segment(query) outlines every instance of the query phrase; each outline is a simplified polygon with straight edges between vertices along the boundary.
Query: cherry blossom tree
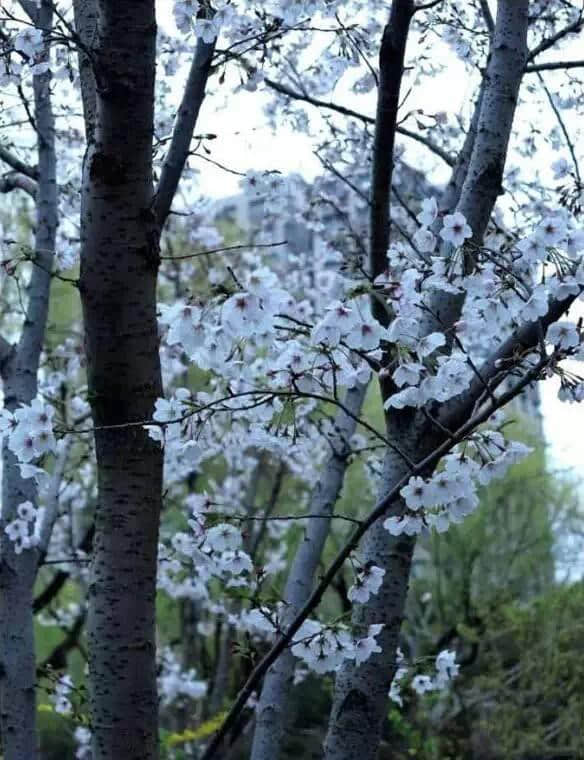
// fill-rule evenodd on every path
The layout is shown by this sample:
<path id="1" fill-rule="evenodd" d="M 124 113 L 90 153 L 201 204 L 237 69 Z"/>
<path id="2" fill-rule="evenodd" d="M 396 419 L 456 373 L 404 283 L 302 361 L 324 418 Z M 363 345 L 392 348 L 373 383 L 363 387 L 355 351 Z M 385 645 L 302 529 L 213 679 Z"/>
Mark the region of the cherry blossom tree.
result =
<path id="1" fill-rule="evenodd" d="M 6 758 L 37 757 L 35 680 L 36 672 L 33 625 L 33 589 L 40 559 L 46 550 L 54 514 L 52 509 L 39 508 L 33 462 L 52 448 L 54 440 L 51 430 L 50 411 L 36 398 L 38 386 L 37 377 L 48 314 L 49 296 L 57 227 L 57 202 L 55 128 L 47 63 L 53 14 L 49 3 L 37 9 L 31 3 L 22 3 L 33 25 L 21 31 L 14 40 L 15 54 L 31 66 L 33 103 L 30 116 L 35 125 L 38 163 L 33 167 L 23 162 L 10 150 L 2 148 L 0 158 L 10 171 L 2 180 L 1 188 L 4 193 L 21 190 L 31 196 L 36 210 L 36 225 L 34 249 L 24 256 L 33 260 L 25 314 L 18 335 L 0 335 L 0 375 L 2 379 L 4 400 L 1 429 L 10 433 L 2 448 L 2 511 L 0 517 L 0 583 L 2 590 L 0 621 L 0 659 L 2 670 L 0 682 L 0 723 Z M 21 252 L 3 257 L 2 266 L 8 271 L 16 271 Z"/>
<path id="2" fill-rule="evenodd" d="M 577 71 L 582 61 L 541 59 L 583 26 L 582 10 L 571 4 L 502 0 L 457 7 L 447 0 L 376 2 L 174 2 L 171 9 L 178 34 L 167 32 L 164 4 L 143 0 L 130 6 L 107 0 L 44 1 L 3 7 L 3 85 L 20 95 L 19 107 L 38 136 L 38 168 L 31 168 L 12 150 L 0 146 L 0 159 L 10 166 L 0 188 L 33 194 L 40 219 L 19 340 L 1 343 L 4 403 L 0 418 L 5 454 L 2 523 L 2 580 L 19 615 L 10 620 L 3 596 L 2 734 L 7 758 L 35 757 L 33 586 L 41 550 L 84 558 L 64 535 L 71 520 L 58 505 L 65 498 L 77 506 L 95 497 L 90 569 L 78 569 L 75 581 L 86 600 L 91 725 L 78 727 L 79 756 L 114 757 L 158 757 L 159 687 L 163 712 L 176 700 L 207 700 L 207 717 L 229 704 L 226 718 L 206 747 L 203 757 L 215 757 L 255 718 L 252 758 L 278 757 L 293 682 L 308 671 L 337 678 L 325 750 L 326 758 L 375 757 L 389 696 L 399 699 L 399 685 L 409 667 L 397 648 L 417 534 L 444 530 L 477 509 L 477 487 L 502 474 L 529 450 L 505 437 L 501 411 L 536 382 L 557 373 L 565 401 L 581 400 L 583 383 L 564 361 L 581 357 L 582 326 L 562 319 L 582 291 L 584 236 L 578 226 L 583 186 L 568 111 L 577 108 L 578 74 L 563 80 L 561 96 L 553 95 L 544 77 Z M 216 133 L 195 134 L 207 89 L 263 107 L 274 127 L 288 121 L 312 147 L 322 170 L 310 185 L 273 168 L 227 167 L 213 155 Z M 214 212 L 192 197 L 198 187 L 204 195 L 206 164 L 240 175 L 245 198 L 261 205 L 261 228 L 252 241 L 226 242 Z M 168 649 L 155 650 L 156 591 L 192 606 L 199 619 L 190 632 L 204 651 L 211 631 L 219 642 L 210 683 Z M 467 121 L 408 105 L 410 94 L 442 75 L 431 45 L 447 45 L 477 89 Z M 41 353 L 51 275 L 80 290 L 85 355 L 66 379 L 57 358 L 74 367 L 69 344 Z M 527 178 L 509 162 L 536 150 L 531 126 L 514 118 L 541 96 L 554 124 L 548 142 L 567 151 L 545 172 Z M 61 109 L 69 99 L 84 115 L 75 134 L 59 133 L 62 239 L 57 240 L 55 156 L 48 92 Z M 445 650 L 411 684 L 418 693 L 447 688 L 459 669 L 454 652 Z M 353 581 L 345 596 L 352 613 L 330 620 L 318 607 L 344 566 L 352 567 Z M 353 516 L 336 510 L 349 462 L 361 466 L 367 485 Z M 287 214 L 316 241 L 295 251 L 272 235 Z M 240 637 L 264 653 L 249 669 L 230 666 L 232 637 Z M 75 682 L 64 672 L 55 689 L 55 710 L 73 711 Z M 379 393 L 384 425 L 371 422 L 362 409 L 368 387 Z M 342 547 L 321 577 L 315 580 L 330 531 Z M 301 525 L 301 540 L 289 568 L 282 536 Z M 60 252 L 68 238 L 80 251 L 80 275 Z M 72 449 L 88 464 L 64 476 Z M 81 603 L 69 637 L 80 636 L 86 610 Z M 419 170 L 408 165 L 408 150 L 417 151 Z M 34 478 L 49 484 L 39 501 Z M 356 109 L 376 101 L 374 117 Z M 26 99 L 32 76 L 35 111 Z M 167 504 L 181 517 L 165 521 Z M 367 489 L 379 493 L 372 507 Z"/>

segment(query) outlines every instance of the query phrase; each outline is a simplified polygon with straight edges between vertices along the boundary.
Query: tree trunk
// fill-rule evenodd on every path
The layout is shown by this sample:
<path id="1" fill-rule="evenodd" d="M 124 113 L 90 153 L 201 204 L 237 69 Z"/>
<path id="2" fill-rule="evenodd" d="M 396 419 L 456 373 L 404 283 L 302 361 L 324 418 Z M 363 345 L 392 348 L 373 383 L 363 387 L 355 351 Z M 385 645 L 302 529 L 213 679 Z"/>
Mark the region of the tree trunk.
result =
<path id="1" fill-rule="evenodd" d="M 25 500 L 37 505 L 37 489 L 34 479 L 21 479 L 16 459 L 4 442 L 2 453 L 2 508 L 0 524 L 0 727 L 5 760 L 35 760 L 38 756 L 38 739 L 36 729 L 36 673 L 33 607 L 33 590 L 38 564 L 38 551 L 32 548 L 15 555 L 14 546 L 4 531 L 5 526 L 14 519 L 17 506 Z M 34 106 L 37 129 L 38 183 L 36 198 L 37 215 L 34 258 L 29 288 L 26 316 L 19 341 L 1 365 L 5 407 L 12 412 L 22 404 L 29 404 L 37 395 L 37 375 L 47 321 L 50 285 L 57 225 L 57 202 L 55 132 L 50 93 L 50 72 L 33 77 Z M 52 7 L 45 1 L 38 12 L 38 28 L 48 32 L 52 23 Z"/>
<path id="2" fill-rule="evenodd" d="M 374 654 L 360 666 L 347 662 L 336 676 L 334 699 L 325 746 L 326 760 L 357 758 L 361 760 L 374 760 L 377 754 L 383 720 L 386 712 L 387 695 L 396 669 L 395 656 L 407 590 L 415 539 L 404 535 L 393 537 L 383 527 L 383 521 L 378 520 L 366 535 L 362 551 L 365 559 L 386 570 L 381 588 L 365 605 L 354 605 L 353 623 L 363 630 L 364 636 L 369 624 L 380 623 L 385 626 L 376 639 L 383 651 Z M 385 495 L 394 483 L 407 473 L 407 464 L 400 457 L 388 451 L 380 486 L 380 496 Z"/>
<path id="3" fill-rule="evenodd" d="M 98 475 L 98 501 L 89 593 L 88 634 L 94 760 L 150 760 L 158 757 L 158 714 L 155 659 L 155 607 L 158 530 L 162 493 L 163 454 L 159 444 L 152 441 L 139 422 L 152 418 L 155 400 L 162 395 L 156 312 L 156 290 L 159 232 L 154 222 L 152 158 L 156 28 L 154 0 L 138 0 L 130 5 L 112 0 L 97 1 L 97 36 L 95 54 L 97 98 L 93 139 L 86 154 L 82 199 L 82 245 L 80 286 L 84 316 L 89 396 L 94 424 Z"/>
<path id="4" fill-rule="evenodd" d="M 367 535 L 364 547 L 364 559 L 384 568 L 386 572 L 380 592 L 363 605 L 355 605 L 353 620 L 358 627 L 381 622 L 385 627 L 377 639 L 382 649 L 359 667 L 348 663 L 337 676 L 325 752 L 326 760 L 374 760 L 377 754 L 382 725 L 386 712 L 388 690 L 396 668 L 396 655 L 399 631 L 403 617 L 415 539 L 403 536 L 391 537 L 378 520 Z M 473 241 L 481 245 L 500 187 L 519 89 L 527 53 L 528 0 L 499 0 L 497 20 L 485 82 L 478 100 L 480 110 L 472 152 L 457 207 L 466 217 L 473 230 Z M 432 446 L 432 438 L 439 436 L 418 412 L 392 411 L 387 420 L 388 436 L 418 462 Z M 388 493 L 408 471 L 404 461 L 391 452 L 387 452 L 381 495 Z M 459 312 L 460 304 L 451 298 L 449 303 L 440 302 L 440 315 L 448 326 Z M 398 515 L 405 506 L 399 500 L 391 512 Z M 454 177 L 454 184 L 460 184 L 460 178 Z"/>
<path id="5" fill-rule="evenodd" d="M 36 671 L 32 595 L 37 565 L 37 552 L 33 549 L 25 550 L 19 555 L 14 553 L 13 544 L 4 532 L 5 523 L 13 518 L 16 507 L 25 500 L 36 504 L 36 489 L 33 480 L 21 480 L 16 460 L 5 442 L 3 448 L 2 518 L 0 543 L 2 555 L 0 571 L 0 706 L 1 736 L 5 760 L 30 760 L 38 757 L 38 739 L 36 729 Z"/>
<path id="6" fill-rule="evenodd" d="M 359 416 L 368 385 L 359 385 L 347 391 L 344 404 L 353 416 L 349 416 L 340 410 L 335 419 L 335 440 L 331 441 L 333 452 L 325 464 L 322 475 L 311 496 L 309 510 L 310 515 L 321 515 L 323 518 L 308 519 L 304 537 L 298 547 L 285 585 L 284 600 L 287 606 L 285 618 L 282 622 L 284 628 L 294 619 L 310 595 L 316 570 L 329 532 L 332 515 L 343 484 L 350 449 L 349 442 L 357 426 L 355 418 Z M 281 750 L 282 740 L 290 714 L 290 696 L 294 673 L 295 659 L 290 650 L 286 649 L 267 672 L 256 712 L 256 724 L 250 760 L 277 760 Z"/>

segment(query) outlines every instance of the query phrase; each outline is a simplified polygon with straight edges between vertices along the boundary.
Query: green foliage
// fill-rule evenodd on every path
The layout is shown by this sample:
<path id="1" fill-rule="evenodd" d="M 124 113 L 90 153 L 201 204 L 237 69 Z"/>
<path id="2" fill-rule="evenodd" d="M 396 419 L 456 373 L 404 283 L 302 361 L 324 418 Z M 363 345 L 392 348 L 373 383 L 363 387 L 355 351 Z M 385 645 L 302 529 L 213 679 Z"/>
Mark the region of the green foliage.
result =
<path id="1" fill-rule="evenodd" d="M 488 635 L 482 641 L 484 669 L 475 679 L 473 690 L 482 696 L 482 702 L 476 710 L 478 723 L 482 732 L 487 735 L 501 757 L 551 756 L 555 753 L 569 753 L 575 758 L 584 756 L 584 734 L 582 730 L 584 713 L 584 661 L 581 655 L 584 636 L 584 582 L 568 587 L 555 589 L 525 605 L 506 606 L 493 615 Z"/>
<path id="2" fill-rule="evenodd" d="M 481 507 L 461 524 L 419 542 L 404 634 L 405 647 L 416 657 L 434 656 L 440 648 L 456 648 L 462 669 L 449 694 L 407 695 L 401 721 L 390 715 L 391 741 L 417 750 L 416 756 L 428 760 L 480 757 L 489 760 L 512 757 L 525 758 L 582 756 L 582 722 L 584 703 L 581 643 L 584 632 L 581 613 L 584 602 L 584 584 L 563 587 L 555 579 L 555 556 L 562 539 L 562 529 L 581 517 L 575 484 L 548 472 L 543 449 L 527 426 L 515 425 L 509 436 L 536 445 L 536 452 L 509 471 L 505 478 L 481 490 Z M 423 741 L 412 741 L 418 731 Z"/>
<path id="3" fill-rule="evenodd" d="M 75 742 L 73 734 L 75 727 L 74 722 L 68 718 L 57 713 L 48 705 L 41 705 L 38 710 L 37 721 L 43 760 L 65 760 L 75 757 Z"/>
<path id="4" fill-rule="evenodd" d="M 170 749 L 191 743 L 199 742 L 209 737 L 219 728 L 226 716 L 226 712 L 221 712 L 204 722 L 194 729 L 186 729 L 181 732 L 166 733 L 163 738 L 163 746 Z"/>

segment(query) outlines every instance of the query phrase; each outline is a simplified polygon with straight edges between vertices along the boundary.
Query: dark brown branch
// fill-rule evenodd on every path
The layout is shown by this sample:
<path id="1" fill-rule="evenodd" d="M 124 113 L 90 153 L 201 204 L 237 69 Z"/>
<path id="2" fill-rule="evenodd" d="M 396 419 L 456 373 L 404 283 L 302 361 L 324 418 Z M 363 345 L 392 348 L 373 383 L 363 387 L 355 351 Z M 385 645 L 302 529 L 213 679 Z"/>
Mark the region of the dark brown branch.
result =
<path id="1" fill-rule="evenodd" d="M 14 354 L 15 348 L 7 339 L 0 335 L 0 377 L 4 376 L 3 375 L 3 366 L 6 361 Z"/>
<path id="2" fill-rule="evenodd" d="M 55 671 L 66 670 L 68 665 L 68 654 L 79 645 L 79 640 L 84 626 L 86 615 L 86 611 L 84 608 L 77 616 L 71 628 L 67 631 L 64 639 L 55 647 L 51 653 L 37 668 L 37 675 L 42 677 L 49 669 Z"/>
<path id="3" fill-rule="evenodd" d="M 160 178 L 156 192 L 154 209 L 158 225 L 162 229 L 168 216 L 185 165 L 189 155 L 190 146 L 200 109 L 205 96 L 207 83 L 210 74 L 216 39 L 211 43 L 207 43 L 200 37 L 197 41 L 193 59 L 174 128 L 169 149 L 163 164 Z"/>
<path id="4" fill-rule="evenodd" d="M 414 12 L 413 2 L 405 0 L 396 0 L 391 7 L 391 16 L 384 30 L 379 57 L 379 69 L 380 73 L 376 114 L 371 188 L 369 274 L 374 279 L 387 269 L 387 250 L 389 246 L 390 230 L 390 199 L 394 149 L 401 82 L 404 68 L 405 49 L 410 22 Z M 374 317 L 382 324 L 387 322 L 387 312 L 378 301 L 374 301 L 372 308 Z"/>
<path id="5" fill-rule="evenodd" d="M 420 5 L 415 6 L 414 13 L 420 12 L 421 11 L 428 10 L 440 4 L 444 0 L 430 0 L 430 2 L 427 2 Z"/>
<path id="6" fill-rule="evenodd" d="M 240 244 L 213 249 L 177 256 L 161 256 L 160 260 L 170 260 L 175 261 L 200 257 L 213 254 L 231 252 L 241 250 L 250 250 L 254 248 L 269 248 L 286 245 L 288 241 L 279 241 L 279 242 L 260 244 Z"/>
<path id="7" fill-rule="evenodd" d="M 511 401 L 539 376 L 550 359 L 546 357 L 526 373 L 522 379 L 511 389 L 499 397 L 496 404 L 490 403 L 482 410 L 458 428 L 453 437 L 439 445 L 398 482 L 394 486 L 376 505 L 368 517 L 354 532 L 350 539 L 337 555 L 297 617 L 258 664 L 254 668 L 237 697 L 222 725 L 203 754 L 201 760 L 210 760 L 215 757 L 223 742 L 251 695 L 270 666 L 290 644 L 302 624 L 318 606 L 326 591 L 350 554 L 355 550 L 363 536 L 375 522 L 384 516 L 412 475 L 423 473 L 434 467 L 445 453 L 450 450 L 454 444 L 460 442 L 481 424 L 488 420 L 493 413 Z"/>
<path id="8" fill-rule="evenodd" d="M 488 0 L 479 0 L 482 14 L 486 25 L 490 35 L 494 34 L 495 26 L 493 17 L 490 8 L 488 4 Z"/>

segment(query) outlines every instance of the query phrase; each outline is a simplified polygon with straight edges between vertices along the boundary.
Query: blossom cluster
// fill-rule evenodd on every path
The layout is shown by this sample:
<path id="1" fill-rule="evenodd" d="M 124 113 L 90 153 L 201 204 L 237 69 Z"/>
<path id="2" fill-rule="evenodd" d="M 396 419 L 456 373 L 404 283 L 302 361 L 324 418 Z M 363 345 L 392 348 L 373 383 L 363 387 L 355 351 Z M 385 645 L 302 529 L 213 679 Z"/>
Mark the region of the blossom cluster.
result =
<path id="1" fill-rule="evenodd" d="M 418 673 L 412 678 L 410 684 L 412 689 L 420 696 L 428 692 L 444 690 L 454 678 L 458 675 L 460 667 L 456 662 L 456 653 L 451 650 L 443 650 L 435 657 L 435 675 L 431 675 Z M 403 705 L 401 693 L 401 687 L 410 674 L 410 668 L 404 665 L 404 656 L 398 649 L 398 667 L 389 692 L 390 699 L 399 705 Z"/>
<path id="2" fill-rule="evenodd" d="M 72 678 L 66 674 L 59 678 L 56 684 L 53 697 L 56 712 L 64 715 L 69 714 L 72 710 L 72 704 L 70 700 L 70 696 L 73 690 L 73 683 Z"/>
<path id="3" fill-rule="evenodd" d="M 204 496 L 194 494 L 188 499 L 192 514 L 188 520 L 189 532 L 180 531 L 173 534 L 170 543 L 175 556 L 167 556 L 167 552 L 162 548 L 160 560 L 159 585 L 172 596 L 205 599 L 209 598 L 209 583 L 215 578 L 220 578 L 227 587 L 247 586 L 253 588 L 253 563 L 248 553 L 242 548 L 243 540 L 241 531 L 231 524 L 224 522 L 211 525 L 207 524 L 208 503 Z"/>
<path id="4" fill-rule="evenodd" d="M 84 726 L 76 726 L 74 733 L 74 737 L 76 744 L 76 752 L 75 756 L 76 760 L 91 760 L 92 754 L 91 742 L 92 738 L 91 730 Z"/>
<path id="5" fill-rule="evenodd" d="M 19 408 L 12 413 L 5 408 L 0 409 L 0 437 L 8 435 L 8 446 L 19 462 L 25 464 L 29 464 L 56 449 L 56 440 L 53 433 L 52 422 L 54 409 L 39 398 L 31 400 L 30 405 L 21 404 Z M 25 467 L 23 474 L 27 472 Z"/>
<path id="6" fill-rule="evenodd" d="M 38 545 L 40 540 L 40 533 L 43 522 L 45 510 L 42 506 L 36 509 L 29 500 L 18 505 L 16 509 L 17 518 L 8 523 L 5 527 L 5 532 L 14 544 L 14 550 L 16 554 L 20 554 L 24 549 L 28 549 Z"/>
<path id="7" fill-rule="evenodd" d="M 381 624 L 369 625 L 366 636 L 355 635 L 345 624 L 326 625 L 316 620 L 308 619 L 302 624 L 292 640 L 291 651 L 310 671 L 322 674 L 329 672 L 336 672 L 346 660 L 353 661 L 358 665 L 367 661 L 372 654 L 381 650 L 376 638 L 384 628 Z M 279 629 L 278 615 L 265 607 L 248 610 L 243 616 L 244 627 L 253 632 L 268 636 L 276 634 Z"/>
<path id="8" fill-rule="evenodd" d="M 162 706 L 165 707 L 182 698 L 194 700 L 203 698 L 207 692 L 207 683 L 197 678 L 196 671 L 192 669 L 184 670 L 175 655 L 170 649 L 166 648 L 162 652 L 160 657 L 161 663 L 158 680 L 160 693 L 162 697 Z"/>
<path id="9" fill-rule="evenodd" d="M 452 523 L 459 523 L 476 509 L 479 503 L 476 487 L 485 485 L 493 479 L 503 477 L 508 468 L 529 454 L 533 449 L 517 441 L 507 441 L 499 431 L 485 431 L 477 432 L 463 447 L 458 447 L 442 459 L 439 468 L 433 476 L 425 479 L 419 476 L 412 476 L 400 492 L 407 508 L 403 514 L 388 517 L 383 525 L 391 535 L 415 535 L 431 527 L 440 532 L 445 532 Z"/>
<path id="10" fill-rule="evenodd" d="M 369 625 L 366 636 L 356 636 L 346 627 L 336 626 L 327 628 L 317 621 L 307 620 L 301 627 L 295 637 L 291 651 L 298 658 L 312 671 L 317 673 L 336 672 L 346 660 L 354 661 L 357 666 L 367 661 L 372 654 L 382 650 L 375 638 L 382 632 L 383 625 L 379 624 Z"/>
<path id="11" fill-rule="evenodd" d="M 359 570 L 356 575 L 354 583 L 348 591 L 347 596 L 351 602 L 366 603 L 371 595 L 375 595 L 380 589 L 385 573 L 385 569 L 369 564 Z"/>

